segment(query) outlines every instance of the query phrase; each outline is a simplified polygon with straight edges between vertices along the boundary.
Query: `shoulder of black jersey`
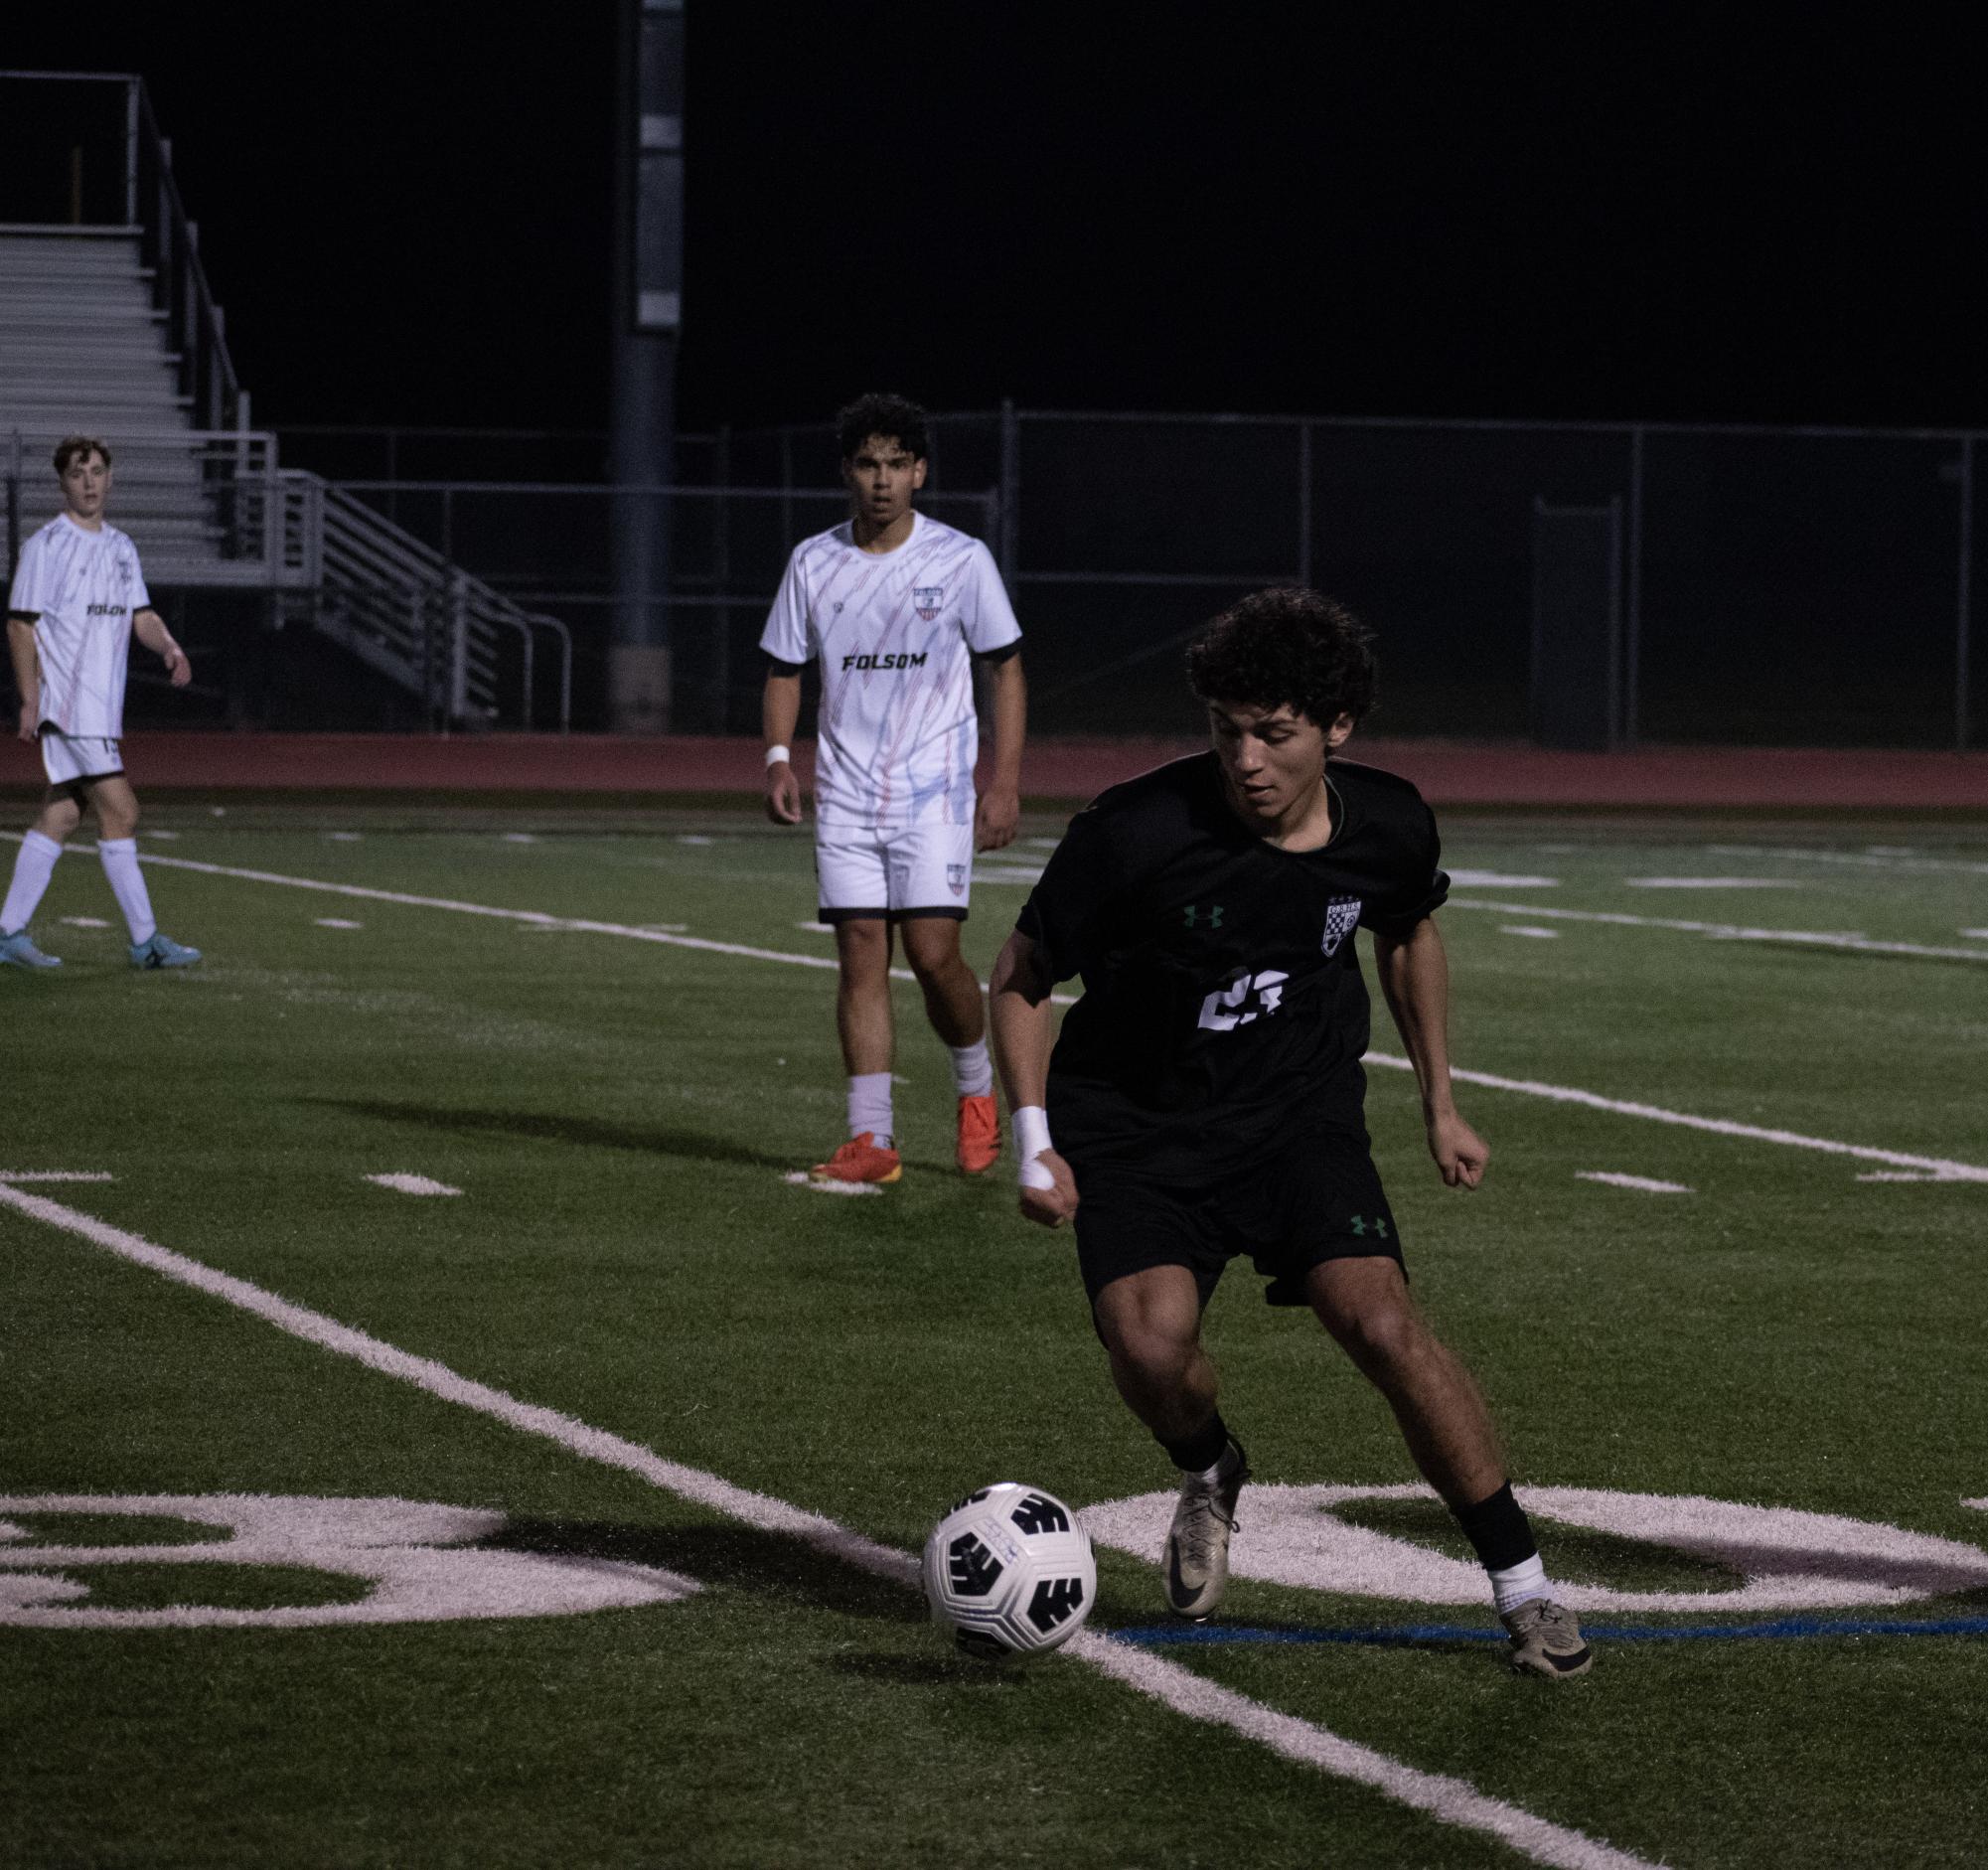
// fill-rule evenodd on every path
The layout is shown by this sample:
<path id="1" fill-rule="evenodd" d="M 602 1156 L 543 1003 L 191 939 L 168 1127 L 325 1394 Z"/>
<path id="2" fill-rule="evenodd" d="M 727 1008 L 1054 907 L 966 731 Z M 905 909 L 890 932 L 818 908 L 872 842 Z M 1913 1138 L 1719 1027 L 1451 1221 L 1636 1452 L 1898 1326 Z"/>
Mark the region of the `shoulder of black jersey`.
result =
<path id="1" fill-rule="evenodd" d="M 1104 790 L 1093 799 L 1085 810 L 1109 817 L 1162 818 L 1205 797 L 1210 789 L 1214 754 L 1205 752 L 1174 759 Z"/>
<path id="2" fill-rule="evenodd" d="M 1327 762 L 1327 775 L 1349 800 L 1356 798 L 1384 807 L 1389 805 L 1426 804 L 1418 787 L 1409 779 L 1385 769 L 1335 756 Z"/>

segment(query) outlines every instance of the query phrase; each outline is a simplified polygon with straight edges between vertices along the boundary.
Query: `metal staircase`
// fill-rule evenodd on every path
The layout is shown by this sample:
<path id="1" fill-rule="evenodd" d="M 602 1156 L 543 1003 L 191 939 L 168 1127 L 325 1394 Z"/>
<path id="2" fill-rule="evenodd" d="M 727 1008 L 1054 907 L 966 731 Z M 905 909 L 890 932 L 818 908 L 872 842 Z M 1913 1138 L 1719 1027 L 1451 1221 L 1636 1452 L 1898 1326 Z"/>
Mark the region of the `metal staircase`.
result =
<path id="1" fill-rule="evenodd" d="M 559 657 L 557 726 L 569 724 L 571 640 L 559 620 L 528 612 L 361 503 L 313 475 L 279 467 L 275 435 L 248 428 L 249 394 L 239 387 L 170 162 L 140 78 L 56 78 L 50 84 L 114 83 L 125 87 L 123 218 L 113 226 L 0 220 L 0 475 L 5 475 L 7 570 L 22 539 L 58 510 L 50 456 L 65 434 L 100 434 L 115 454 L 112 522 L 133 537 L 154 591 L 228 589 L 267 592 L 273 623 L 303 622 L 423 704 L 432 719 L 459 725 L 536 724 L 536 639 L 546 633 Z M 0 73 L 0 107 L 45 90 L 42 74 Z"/>

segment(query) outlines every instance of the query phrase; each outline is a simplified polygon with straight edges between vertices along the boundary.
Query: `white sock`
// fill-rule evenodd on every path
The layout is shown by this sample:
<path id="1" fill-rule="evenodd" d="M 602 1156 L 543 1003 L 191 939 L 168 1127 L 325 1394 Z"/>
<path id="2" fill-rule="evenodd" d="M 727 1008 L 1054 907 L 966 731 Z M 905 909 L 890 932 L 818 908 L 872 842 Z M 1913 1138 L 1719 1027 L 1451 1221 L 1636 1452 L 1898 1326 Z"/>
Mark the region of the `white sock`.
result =
<path id="1" fill-rule="evenodd" d="M 111 840 L 98 839 L 98 851 L 104 871 L 128 925 L 132 945 L 139 945 L 149 940 L 157 928 L 139 863 L 135 839 Z"/>
<path id="2" fill-rule="evenodd" d="M 0 934 L 18 934 L 28 926 L 47 888 L 57 859 L 62 854 L 63 846 L 38 831 L 30 830 L 25 834 L 18 853 L 4 906 L 0 908 Z"/>
<path id="3" fill-rule="evenodd" d="M 961 1097 L 989 1095 L 993 1087 L 993 1069 L 985 1037 L 966 1047 L 948 1047 L 952 1062 L 957 1096 Z"/>
<path id="4" fill-rule="evenodd" d="M 848 1078 L 847 1105 L 849 1135 L 853 1137 L 869 1132 L 877 1148 L 891 1149 L 894 1139 L 893 1116 L 890 1071 L 852 1075 Z"/>
<path id="5" fill-rule="evenodd" d="M 1489 1571 L 1488 1575 L 1492 1586 L 1496 1611 L 1501 1617 L 1528 1601 L 1551 1596 L 1551 1591 L 1541 1556 L 1536 1554 L 1509 1569 Z"/>

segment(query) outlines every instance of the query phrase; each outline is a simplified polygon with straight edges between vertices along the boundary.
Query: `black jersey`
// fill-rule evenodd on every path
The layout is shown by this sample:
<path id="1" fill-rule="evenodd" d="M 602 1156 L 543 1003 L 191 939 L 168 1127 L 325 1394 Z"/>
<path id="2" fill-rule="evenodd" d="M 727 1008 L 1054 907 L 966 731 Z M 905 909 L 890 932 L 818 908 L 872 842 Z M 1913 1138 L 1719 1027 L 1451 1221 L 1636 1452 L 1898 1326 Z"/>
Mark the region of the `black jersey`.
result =
<path id="1" fill-rule="evenodd" d="M 1076 1168 L 1122 1168 L 1167 1181 L 1187 1181 L 1249 1164 L 1307 1126 L 1361 1132 L 1369 1004 L 1352 937 L 1359 926 L 1404 936 L 1448 896 L 1434 817 L 1413 784 L 1381 770 L 1334 759 L 1327 766 L 1334 834 L 1322 849 L 1291 853 L 1253 834 L 1230 809 L 1213 752 L 1175 761 L 1104 793 L 1073 821 L 1017 921 L 1055 981 L 1081 974 L 1085 993 L 1066 1018 L 1049 1066 L 1048 1109 L 1055 1146 Z"/>

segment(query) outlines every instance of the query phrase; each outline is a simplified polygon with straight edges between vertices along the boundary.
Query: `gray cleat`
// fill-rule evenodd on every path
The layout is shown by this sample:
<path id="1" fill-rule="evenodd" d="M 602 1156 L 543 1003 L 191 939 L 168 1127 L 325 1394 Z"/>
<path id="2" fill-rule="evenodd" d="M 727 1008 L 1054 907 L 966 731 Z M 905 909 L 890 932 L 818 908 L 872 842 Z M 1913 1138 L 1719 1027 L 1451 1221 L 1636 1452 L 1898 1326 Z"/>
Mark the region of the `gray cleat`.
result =
<path id="1" fill-rule="evenodd" d="M 1592 1665 L 1592 1652 L 1573 1614 L 1549 1598 L 1528 1600 L 1500 1618 L 1512 1641 L 1507 1663 L 1515 1673 L 1530 1673 L 1556 1680 L 1570 1678 L 1587 1672 Z"/>
<path id="2" fill-rule="evenodd" d="M 129 952 L 131 964 L 136 969 L 158 969 L 190 966 L 202 960 L 201 951 L 177 943 L 160 931 L 156 931 L 146 942 L 132 945 Z"/>
<path id="3" fill-rule="evenodd" d="M 35 969 L 53 969 L 64 965 L 60 959 L 44 953 L 32 942 L 26 927 L 11 934 L 0 933 L 0 964 Z"/>
<path id="4" fill-rule="evenodd" d="M 1175 1615 L 1199 1622 L 1211 1617 L 1224 1595 L 1228 1574 L 1228 1551 L 1239 1493 L 1250 1473 L 1242 1446 L 1231 1440 L 1220 1464 L 1218 1479 L 1211 1483 L 1192 1474 L 1184 1478 L 1163 1555 L 1163 1588 L 1167 1606 Z"/>

